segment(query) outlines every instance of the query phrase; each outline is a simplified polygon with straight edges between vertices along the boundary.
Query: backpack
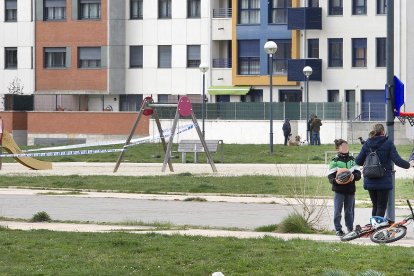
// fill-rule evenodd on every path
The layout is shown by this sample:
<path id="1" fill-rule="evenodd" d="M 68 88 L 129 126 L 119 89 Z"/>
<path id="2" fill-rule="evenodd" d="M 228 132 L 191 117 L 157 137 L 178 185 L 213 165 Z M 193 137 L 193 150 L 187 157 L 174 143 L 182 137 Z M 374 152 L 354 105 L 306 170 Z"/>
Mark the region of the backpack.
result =
<path id="1" fill-rule="evenodd" d="M 367 156 L 364 163 L 363 168 L 363 174 L 364 178 L 380 178 L 384 176 L 385 170 L 382 166 L 379 158 L 376 152 L 369 148 L 370 152 Z"/>

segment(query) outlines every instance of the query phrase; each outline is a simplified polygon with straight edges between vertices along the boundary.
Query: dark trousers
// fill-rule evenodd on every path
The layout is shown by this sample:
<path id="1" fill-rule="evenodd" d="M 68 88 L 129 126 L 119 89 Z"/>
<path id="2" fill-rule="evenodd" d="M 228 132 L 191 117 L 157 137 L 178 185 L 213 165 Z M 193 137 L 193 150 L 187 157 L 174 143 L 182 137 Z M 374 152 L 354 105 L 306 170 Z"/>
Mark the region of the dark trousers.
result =
<path id="1" fill-rule="evenodd" d="M 284 139 L 285 137 L 284 141 L 284 145 L 286 146 L 288 142 L 289 138 L 289 135 L 284 135 Z"/>
<path id="2" fill-rule="evenodd" d="M 384 217 L 385 215 L 386 209 L 387 207 L 389 190 L 369 190 L 369 193 L 373 207 L 372 208 L 372 216 L 379 216 Z"/>
<path id="3" fill-rule="evenodd" d="M 335 230 L 338 231 L 342 230 L 341 220 L 342 218 L 342 209 L 344 209 L 345 220 L 345 224 L 349 233 L 351 231 L 353 230 L 354 217 L 355 199 L 355 195 L 353 194 L 346 194 L 335 192 L 334 195 L 334 222 Z"/>

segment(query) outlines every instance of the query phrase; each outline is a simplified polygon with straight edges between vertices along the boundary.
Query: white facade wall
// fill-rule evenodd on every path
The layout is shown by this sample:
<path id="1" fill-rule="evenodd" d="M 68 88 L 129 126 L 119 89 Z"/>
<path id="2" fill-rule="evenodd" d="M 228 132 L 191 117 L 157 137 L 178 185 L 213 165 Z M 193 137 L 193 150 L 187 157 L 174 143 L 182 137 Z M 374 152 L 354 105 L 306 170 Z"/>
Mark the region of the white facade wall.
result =
<path id="1" fill-rule="evenodd" d="M 134 94 L 153 95 L 155 99 L 158 94 L 186 95 L 193 94 L 201 94 L 202 88 L 202 75 L 198 68 L 187 68 L 187 45 L 201 45 L 201 61 L 210 65 L 210 47 L 211 43 L 210 24 L 210 1 L 201 1 L 201 19 L 187 19 L 187 1 L 172 1 L 172 19 L 158 19 L 158 8 L 157 1 L 144 1 L 143 16 L 143 20 L 128 20 L 126 23 L 126 60 L 127 67 L 126 78 L 126 94 Z M 129 69 L 129 45 L 143 45 L 143 69 L 134 68 Z M 158 68 L 158 45 L 171 45 L 172 53 L 171 68 Z M 129 18 L 129 4 L 127 4 L 126 17 Z M 209 74 L 206 74 L 206 84 L 210 83 Z"/>
<path id="2" fill-rule="evenodd" d="M 25 94 L 33 94 L 34 88 L 34 71 L 33 66 L 34 62 L 33 58 L 34 38 L 34 27 L 32 1 L 30 0 L 21 0 L 17 1 L 17 22 L 5 22 L 5 0 L 0 0 L 0 95 L 9 94 L 9 89 L 8 88 L 15 79 L 23 88 L 22 92 Z M 17 69 L 5 69 L 5 47 L 17 47 Z"/>

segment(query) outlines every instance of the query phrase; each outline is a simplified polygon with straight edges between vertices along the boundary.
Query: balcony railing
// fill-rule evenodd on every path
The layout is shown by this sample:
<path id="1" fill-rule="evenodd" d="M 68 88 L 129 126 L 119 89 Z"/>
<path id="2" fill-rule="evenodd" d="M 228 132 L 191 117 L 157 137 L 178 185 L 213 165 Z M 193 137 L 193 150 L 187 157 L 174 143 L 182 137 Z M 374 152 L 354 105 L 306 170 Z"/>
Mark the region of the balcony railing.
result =
<path id="1" fill-rule="evenodd" d="M 213 59 L 213 68 L 232 68 L 232 60 L 228 58 L 219 58 L 217 59 Z"/>
<path id="2" fill-rule="evenodd" d="M 213 18 L 231 18 L 232 16 L 232 9 L 230 8 L 216 8 L 218 9 L 213 9 Z"/>

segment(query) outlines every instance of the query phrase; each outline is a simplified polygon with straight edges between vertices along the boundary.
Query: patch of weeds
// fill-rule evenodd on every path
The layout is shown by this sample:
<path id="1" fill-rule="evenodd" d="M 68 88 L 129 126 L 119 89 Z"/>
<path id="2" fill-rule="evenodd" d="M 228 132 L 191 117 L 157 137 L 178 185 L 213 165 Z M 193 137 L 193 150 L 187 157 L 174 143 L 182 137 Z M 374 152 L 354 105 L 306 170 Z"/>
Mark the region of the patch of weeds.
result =
<path id="1" fill-rule="evenodd" d="M 291 214 L 282 221 L 279 225 L 278 230 L 283 233 L 315 233 L 315 232 L 302 216 L 298 214 L 294 213 L 292 214 Z"/>
<path id="2" fill-rule="evenodd" d="M 199 197 L 188 197 L 190 198 L 186 198 L 182 201 L 188 201 L 203 202 L 207 202 L 207 199 Z"/>
<path id="3" fill-rule="evenodd" d="M 0 225 L 0 231 L 5 231 L 10 229 L 6 226 L 4 226 Z"/>
<path id="4" fill-rule="evenodd" d="M 61 157 L 59 160 L 59 162 L 76 162 L 75 158 L 68 156 L 63 156 L 65 157 Z"/>
<path id="5" fill-rule="evenodd" d="M 312 158 L 311 156 L 309 160 L 316 161 L 325 160 L 321 157 L 319 156 L 312 156 Z"/>
<path id="6" fill-rule="evenodd" d="M 267 225 L 258 227 L 254 229 L 257 232 L 275 232 L 278 227 L 278 225 L 274 224 L 270 224 L 272 225 Z"/>
<path id="7" fill-rule="evenodd" d="M 182 176 L 186 177 L 193 176 L 193 174 L 189 172 L 185 172 L 183 173 L 179 173 L 178 176 Z"/>
<path id="8" fill-rule="evenodd" d="M 44 211 L 41 211 L 37 213 L 33 215 L 33 216 L 30 221 L 33 222 L 50 222 L 51 220 L 51 219 L 48 213 Z"/>

